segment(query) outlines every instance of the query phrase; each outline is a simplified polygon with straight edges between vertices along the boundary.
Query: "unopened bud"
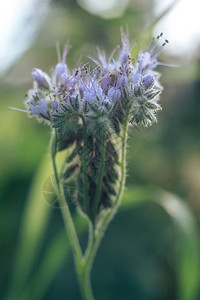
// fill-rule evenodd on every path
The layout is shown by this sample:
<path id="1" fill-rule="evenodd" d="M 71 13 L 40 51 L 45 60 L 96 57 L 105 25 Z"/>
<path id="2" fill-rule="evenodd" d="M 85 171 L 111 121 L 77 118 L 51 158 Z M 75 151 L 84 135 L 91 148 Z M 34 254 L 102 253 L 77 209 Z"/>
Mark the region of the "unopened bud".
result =
<path id="1" fill-rule="evenodd" d="M 146 90 L 152 87 L 154 83 L 154 76 L 152 74 L 148 74 L 144 76 L 142 80 L 143 85 L 145 89 Z"/>
<path id="2" fill-rule="evenodd" d="M 42 69 L 34 68 L 32 72 L 32 75 L 39 88 L 43 88 L 48 89 L 50 88 L 50 81 L 48 75 L 41 70 Z"/>

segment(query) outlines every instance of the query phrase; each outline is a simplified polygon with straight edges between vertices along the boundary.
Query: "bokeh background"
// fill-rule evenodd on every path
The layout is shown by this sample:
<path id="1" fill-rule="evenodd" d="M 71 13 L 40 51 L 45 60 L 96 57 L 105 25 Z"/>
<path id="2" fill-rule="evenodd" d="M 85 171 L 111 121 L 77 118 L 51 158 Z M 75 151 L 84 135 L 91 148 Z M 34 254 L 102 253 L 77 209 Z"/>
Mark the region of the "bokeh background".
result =
<path id="1" fill-rule="evenodd" d="M 160 60 L 172 64 L 177 64 L 179 68 L 161 67 L 157 68 L 162 74 L 161 80 L 164 90 L 161 98 L 163 110 L 158 116 L 159 122 L 151 128 L 130 131 L 129 139 L 127 187 L 139 187 L 146 192 L 146 187 L 155 186 L 169 191 L 183 198 L 192 212 L 197 231 L 197 240 L 200 232 L 200 98 L 200 20 L 199 15 L 200 5 L 197 0 L 164 1 L 152 0 L 28 0 L 0 1 L 0 180 L 1 215 L 0 220 L 0 252 L 1 256 L 0 299 L 80 299 L 71 253 L 65 261 L 61 259 L 66 246 L 62 241 L 63 225 L 60 210 L 49 207 L 41 191 L 44 178 L 39 175 L 47 165 L 43 162 L 48 159 L 49 127 L 39 125 L 34 118 L 28 118 L 26 114 L 10 110 L 8 106 L 23 108 L 26 91 L 32 87 L 31 69 L 36 66 L 49 73 L 57 62 L 55 42 L 58 41 L 62 47 L 68 40 L 72 47 L 67 58 L 68 67 L 74 67 L 78 61 L 88 61 L 87 56 L 95 56 L 96 46 L 106 49 L 108 55 L 120 41 L 120 26 L 128 26 L 132 43 L 137 41 L 136 48 L 145 47 L 152 36 L 162 32 L 170 42 L 161 55 Z M 164 211 L 154 203 L 148 203 L 120 212 L 110 226 L 98 253 L 92 274 L 92 283 L 94 288 L 96 299 L 177 300 L 177 260 L 179 245 L 174 225 Z M 53 242 L 52 253 L 46 255 L 48 247 Z M 188 270 L 188 278 L 192 277 L 192 270 Z M 35 197 L 35 206 L 29 202 Z"/>

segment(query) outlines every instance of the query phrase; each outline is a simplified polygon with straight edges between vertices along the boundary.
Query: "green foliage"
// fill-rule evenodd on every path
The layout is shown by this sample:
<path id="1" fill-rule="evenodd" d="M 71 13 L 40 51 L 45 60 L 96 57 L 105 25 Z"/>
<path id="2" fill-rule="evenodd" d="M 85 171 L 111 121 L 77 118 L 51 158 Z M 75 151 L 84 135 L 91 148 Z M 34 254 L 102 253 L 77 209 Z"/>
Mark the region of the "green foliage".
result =
<path id="1" fill-rule="evenodd" d="M 27 206 L 21 226 L 21 230 L 18 254 L 16 258 L 15 270 L 7 299 L 12 299 L 14 294 L 16 298 L 25 299 L 29 298 L 31 292 L 31 297 L 38 299 L 42 299 L 49 286 L 58 273 L 61 267 L 68 257 L 69 253 L 68 243 L 66 243 L 66 237 L 63 232 L 57 235 L 53 241 L 51 241 L 43 255 L 43 257 L 38 268 L 33 273 L 33 267 L 36 262 L 38 253 L 41 246 L 41 241 L 44 237 L 49 222 L 49 218 L 51 211 L 48 205 L 42 205 L 43 209 L 43 213 L 38 214 L 38 211 L 41 211 L 41 197 L 38 193 L 38 183 L 49 174 L 49 164 L 46 160 L 39 170 L 32 188 L 32 191 L 28 199 Z M 183 300 L 196 300 L 198 288 L 198 283 L 200 278 L 199 269 L 200 255 L 197 229 L 195 219 L 189 207 L 180 199 L 173 195 L 156 188 L 148 187 L 130 187 L 126 189 L 120 210 L 129 210 L 142 204 L 152 201 L 158 204 L 171 217 L 175 227 L 179 244 L 179 248 L 177 252 L 177 287 L 178 299 Z M 80 235 L 86 230 L 87 226 L 86 220 L 77 214 L 75 222 Z M 28 218 L 33 212 L 33 208 L 37 214 L 37 227 L 35 227 L 35 218 Z M 33 236 L 33 228 L 35 228 L 35 233 Z M 30 234 L 31 236 L 31 249 L 30 246 Z M 25 276 L 23 281 L 21 275 Z M 31 224 L 34 219 L 34 226 Z M 44 218 L 45 215 L 49 217 Z"/>

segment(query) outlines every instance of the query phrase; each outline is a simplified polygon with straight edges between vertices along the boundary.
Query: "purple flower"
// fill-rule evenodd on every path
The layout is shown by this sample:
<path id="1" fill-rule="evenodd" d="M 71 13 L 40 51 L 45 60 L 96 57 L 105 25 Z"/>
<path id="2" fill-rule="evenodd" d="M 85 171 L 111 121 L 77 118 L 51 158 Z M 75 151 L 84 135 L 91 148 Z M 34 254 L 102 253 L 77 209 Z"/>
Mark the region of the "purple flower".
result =
<path id="1" fill-rule="evenodd" d="M 55 99 L 52 103 L 52 111 L 54 112 L 59 110 L 59 102 L 56 100 Z"/>
<path id="2" fill-rule="evenodd" d="M 139 58 L 138 63 L 139 63 L 138 70 L 139 73 L 144 74 L 147 70 L 152 69 L 154 69 L 158 64 L 162 64 L 161 63 L 157 61 L 157 58 L 161 52 L 168 41 L 169 40 L 165 40 L 165 42 L 159 47 L 157 47 L 160 36 L 161 38 L 163 34 L 161 32 L 161 34 L 152 40 L 152 42 L 149 47 L 145 52 L 141 51 L 139 54 Z"/>
<path id="3" fill-rule="evenodd" d="M 60 82 L 67 91 L 71 92 L 74 88 L 76 84 L 77 81 L 73 75 L 68 75 L 65 73 L 63 74 L 62 75 L 60 79 Z"/>
<path id="4" fill-rule="evenodd" d="M 105 96 L 103 93 L 103 91 L 100 85 L 100 83 L 97 79 L 98 72 L 95 70 L 90 74 L 89 72 L 88 74 L 85 80 L 86 81 L 81 80 L 81 94 L 82 92 L 85 100 L 86 101 L 90 102 L 93 101 L 99 101 L 103 102 L 103 97 Z"/>
<path id="5" fill-rule="evenodd" d="M 136 84 L 141 80 L 142 76 L 138 71 L 137 73 L 133 75 L 132 79 L 132 83 L 135 84 Z"/>
<path id="6" fill-rule="evenodd" d="M 122 47 L 120 52 L 119 61 L 122 64 L 127 64 L 129 60 L 130 47 L 129 42 L 129 34 L 128 29 L 125 34 L 121 28 L 121 37 Z"/>
<path id="7" fill-rule="evenodd" d="M 64 49 L 62 60 L 61 62 L 56 65 L 54 73 L 55 75 L 56 82 L 58 82 L 63 74 L 67 74 L 68 68 L 66 63 L 65 62 L 66 58 L 69 48 L 67 45 Z"/>
<path id="8" fill-rule="evenodd" d="M 55 71 L 56 82 L 58 82 L 61 76 L 65 73 L 67 73 L 68 67 L 67 69 L 67 65 L 61 62 L 62 63 L 58 63 L 56 66 Z"/>
<path id="9" fill-rule="evenodd" d="M 34 106 L 35 105 L 31 105 L 30 108 L 31 108 L 30 113 L 37 115 L 44 116 L 44 117 L 49 119 L 49 115 L 47 107 L 47 103 L 45 99 L 40 99 L 40 103 Z"/>
<path id="10" fill-rule="evenodd" d="M 35 67 L 32 71 L 32 75 L 39 89 L 40 88 L 50 89 L 50 79 L 47 74 L 40 69 L 36 68 Z"/>
<path id="11" fill-rule="evenodd" d="M 44 117 L 44 118 L 49 120 L 49 114 L 46 101 L 45 99 L 40 99 L 40 103 L 36 105 L 29 104 L 30 106 L 30 110 L 26 110 L 10 107 L 9 108 L 20 111 L 33 114 L 36 115 Z"/>
<path id="12" fill-rule="evenodd" d="M 116 87 L 111 87 L 108 91 L 108 97 L 113 101 L 111 102 L 116 103 L 119 99 L 121 97 L 121 93 L 120 89 L 114 88 Z"/>
<path id="13" fill-rule="evenodd" d="M 103 93 L 101 87 L 97 87 L 93 86 L 91 87 L 87 87 L 87 90 L 83 92 L 85 101 L 92 102 L 90 101 L 97 100 L 102 101 L 103 95 Z"/>

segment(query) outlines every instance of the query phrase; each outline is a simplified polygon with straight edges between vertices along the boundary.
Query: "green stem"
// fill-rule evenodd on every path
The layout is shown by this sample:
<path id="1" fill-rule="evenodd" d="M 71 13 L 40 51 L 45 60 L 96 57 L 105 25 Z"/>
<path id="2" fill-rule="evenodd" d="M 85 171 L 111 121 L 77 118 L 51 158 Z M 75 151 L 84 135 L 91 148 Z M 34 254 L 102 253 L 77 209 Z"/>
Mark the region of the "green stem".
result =
<path id="1" fill-rule="evenodd" d="M 56 133 L 52 138 L 51 149 L 51 153 L 52 161 L 55 177 L 57 189 L 58 197 L 62 214 L 67 232 L 69 239 L 70 244 L 73 251 L 74 256 L 76 265 L 82 260 L 82 252 L 78 239 L 77 235 L 68 205 L 65 199 L 63 188 L 61 184 L 60 185 L 60 180 L 58 175 L 56 163 L 56 142 L 57 144 L 56 137 Z"/>
<path id="2" fill-rule="evenodd" d="M 83 163 L 83 173 L 84 197 L 84 205 L 87 215 L 89 212 L 89 208 L 88 191 L 88 186 L 87 169 L 87 126 L 86 121 L 83 115 L 79 114 L 80 113 L 75 113 L 70 116 L 70 118 L 76 116 L 76 117 L 80 117 L 82 121 L 83 125 L 83 143 L 84 141 L 83 149 L 83 153 L 82 157 Z"/>
<path id="3" fill-rule="evenodd" d="M 87 127 L 85 119 L 80 115 L 81 118 L 83 123 L 83 137 L 84 141 L 83 150 L 83 173 L 84 191 L 84 206 L 86 210 L 87 214 L 89 212 L 89 208 L 88 191 L 88 186 L 87 169 Z"/>
<path id="4" fill-rule="evenodd" d="M 69 208 L 65 200 L 63 190 L 60 184 L 56 166 L 55 158 L 56 150 L 56 143 L 55 145 L 56 138 L 54 138 L 52 145 L 52 158 L 58 191 L 62 212 L 66 227 L 69 237 L 70 244 L 73 251 L 76 269 L 79 280 L 80 288 L 82 295 L 83 300 L 92 300 L 94 299 L 91 288 L 90 280 L 90 276 L 93 263 L 95 256 L 106 229 L 116 213 L 120 204 L 124 188 L 126 171 L 126 145 L 127 137 L 128 119 L 128 115 L 125 123 L 124 128 L 122 139 L 121 166 L 121 176 L 119 185 L 119 189 L 114 206 L 110 209 L 106 211 L 102 219 L 100 224 L 96 228 L 96 232 L 94 226 L 90 223 L 90 235 L 86 252 L 83 258 L 82 253 L 76 232 L 70 212 Z M 100 167 L 100 173 L 98 179 L 98 184 L 97 189 L 95 195 L 95 207 L 98 207 L 98 199 L 103 177 L 105 154 L 105 140 L 102 144 L 102 153 Z M 83 168 L 85 172 L 86 177 L 84 180 L 84 187 L 87 182 L 87 200 L 88 198 L 88 186 L 87 177 L 86 152 L 84 151 L 83 159 L 84 163 Z M 86 137 L 86 130 L 83 136 Z M 84 196 L 86 196 L 85 192 L 84 188 Z M 84 125 L 84 119 L 83 124 Z"/>
<path id="5" fill-rule="evenodd" d="M 96 188 L 94 200 L 93 213 L 93 217 L 94 219 L 98 212 L 98 208 L 100 193 L 104 173 L 105 157 L 105 146 L 106 140 L 105 135 L 103 135 L 100 148 L 101 158 L 99 168 L 99 174 L 97 182 L 97 186 Z"/>
<path id="6" fill-rule="evenodd" d="M 76 270 L 79 282 L 80 289 L 82 296 L 83 300 L 92 300 L 93 298 L 90 281 L 90 274 L 86 265 L 79 242 L 75 227 L 73 222 L 69 208 L 67 202 L 66 202 L 62 185 L 60 184 L 60 180 L 58 175 L 56 163 L 56 145 L 57 141 L 56 138 L 56 134 L 52 136 L 51 149 L 51 154 L 53 167 L 55 175 L 56 186 L 60 204 L 61 210 L 63 217 L 71 248 L 73 253 L 75 265 Z"/>
<path id="7" fill-rule="evenodd" d="M 79 275 L 79 281 L 80 287 L 82 298 L 84 300 L 93 300 L 94 298 L 91 287 L 90 278 L 90 268 L 89 270 L 85 262 L 84 263 L 82 267 L 82 270 Z"/>
<path id="8" fill-rule="evenodd" d="M 116 213 L 120 204 L 124 189 L 126 173 L 126 145 L 127 139 L 128 119 L 128 115 L 127 113 L 127 118 L 125 123 L 124 128 L 122 139 L 122 143 L 121 164 L 121 175 L 119 189 L 116 199 L 115 205 L 110 209 L 107 211 L 103 217 L 101 222 L 97 228 L 96 232 L 94 232 L 93 240 L 90 246 L 90 249 L 87 250 L 85 258 L 86 262 L 86 267 L 90 273 L 92 271 L 91 270 L 95 256 L 106 229 Z"/>

